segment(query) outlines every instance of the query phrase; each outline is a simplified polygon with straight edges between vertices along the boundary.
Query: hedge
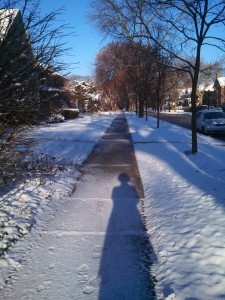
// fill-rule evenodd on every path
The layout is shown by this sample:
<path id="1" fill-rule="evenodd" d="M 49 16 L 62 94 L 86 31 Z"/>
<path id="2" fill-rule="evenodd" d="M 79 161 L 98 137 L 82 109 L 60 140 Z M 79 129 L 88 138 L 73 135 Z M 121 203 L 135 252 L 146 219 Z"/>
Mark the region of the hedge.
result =
<path id="1" fill-rule="evenodd" d="M 77 118 L 79 114 L 79 110 L 77 109 L 71 109 L 67 108 L 69 109 L 64 109 L 63 108 L 62 113 L 66 120 L 67 119 L 73 119 Z"/>

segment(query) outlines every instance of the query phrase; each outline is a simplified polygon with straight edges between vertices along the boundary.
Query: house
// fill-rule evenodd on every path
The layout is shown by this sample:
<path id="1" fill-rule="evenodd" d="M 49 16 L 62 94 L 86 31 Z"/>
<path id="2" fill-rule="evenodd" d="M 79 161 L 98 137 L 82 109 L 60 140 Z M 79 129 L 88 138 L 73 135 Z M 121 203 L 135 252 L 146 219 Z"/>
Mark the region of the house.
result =
<path id="1" fill-rule="evenodd" d="M 26 27 L 23 21 L 21 13 L 18 9 L 0 9 L 0 54 L 1 52 L 0 61 L 0 71 L 1 83 L 5 83 L 3 82 L 6 81 L 6 83 L 17 82 L 24 78 L 25 71 L 29 66 L 33 65 L 35 60 L 35 56 L 30 41 L 29 36 L 26 30 Z"/>
<path id="2" fill-rule="evenodd" d="M 225 105 L 225 77 L 220 77 L 216 76 L 216 79 L 214 83 L 215 95 L 216 100 L 217 104 L 217 106 L 223 106 L 224 103 Z"/>
<path id="3" fill-rule="evenodd" d="M 209 107 L 215 107 L 219 106 L 217 104 L 217 100 L 215 95 L 214 84 L 210 83 L 206 84 L 205 84 L 202 97 L 202 105 Z"/>
<path id="4" fill-rule="evenodd" d="M 15 55 L 23 53 L 27 55 L 30 59 L 34 57 L 34 55 L 28 34 L 21 14 L 19 9 L 0 9 L 0 43 L 1 47 L 6 45 L 9 52 L 8 53 Z M 7 53 L 4 53 L 5 56 Z"/>
<path id="5" fill-rule="evenodd" d="M 1 118 L 0 122 L 4 126 L 15 121 L 19 122 L 26 119 L 29 109 L 27 109 L 28 105 L 32 108 L 34 107 L 34 102 L 37 101 L 37 95 L 32 86 L 32 90 L 28 83 L 31 77 L 31 72 L 28 71 L 33 67 L 35 61 L 35 57 L 26 28 L 21 14 L 18 9 L 0 9 L 0 88 L 0 110 Z M 21 114 L 26 111 L 26 116 Z M 32 104 L 30 103 L 32 98 Z"/>
<path id="6" fill-rule="evenodd" d="M 67 97 L 67 92 L 66 87 L 68 80 L 66 77 L 56 72 L 51 71 L 44 69 L 43 69 L 41 73 L 40 72 L 41 78 L 39 78 L 40 85 L 39 86 L 40 108 L 41 113 L 44 114 L 46 113 L 49 114 L 53 113 L 60 109 L 69 107 L 71 105 L 70 104 Z"/>
<path id="7" fill-rule="evenodd" d="M 94 83 L 88 80 L 86 81 L 79 81 L 75 80 L 71 82 L 71 88 L 73 91 L 74 96 L 76 100 L 76 105 L 79 109 L 80 111 L 85 112 L 97 112 L 99 108 L 99 105 L 101 101 L 101 94 L 97 89 L 97 88 Z"/>
<path id="8" fill-rule="evenodd" d="M 209 83 L 209 82 L 199 86 L 197 96 L 199 100 L 199 104 L 200 106 L 215 107 L 221 107 L 225 106 L 225 77 L 219 77 L 217 75 L 214 83 Z M 186 89 L 178 91 L 180 92 L 180 96 L 176 103 L 178 103 L 184 106 L 185 106 L 186 100 L 188 100 L 190 105 L 191 99 L 191 89 Z"/>
<path id="9" fill-rule="evenodd" d="M 46 68 L 39 63 L 31 44 L 31 40 L 19 9 L 0 9 L 0 91 L 0 113 L 4 113 L 8 119 L 10 113 L 13 119 L 23 119 L 22 115 L 24 111 L 33 118 L 34 114 L 36 115 L 40 112 L 42 114 L 50 114 L 58 110 L 63 107 L 68 107 L 68 94 L 65 90 L 67 79 L 62 75 L 55 72 L 49 68 Z"/>

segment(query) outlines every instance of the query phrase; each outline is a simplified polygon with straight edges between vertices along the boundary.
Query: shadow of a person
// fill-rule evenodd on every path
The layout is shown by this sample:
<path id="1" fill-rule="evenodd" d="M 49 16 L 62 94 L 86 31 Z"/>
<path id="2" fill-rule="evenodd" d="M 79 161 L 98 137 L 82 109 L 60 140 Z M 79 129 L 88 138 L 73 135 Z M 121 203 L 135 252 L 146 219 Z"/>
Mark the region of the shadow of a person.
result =
<path id="1" fill-rule="evenodd" d="M 104 243 L 99 271 L 99 276 L 101 283 L 98 300 L 118 300 L 123 299 L 136 300 L 141 300 L 154 299 L 154 285 L 150 273 L 150 255 L 153 250 L 149 242 L 138 207 L 139 200 L 137 191 L 133 185 L 129 183 L 130 179 L 126 173 L 121 173 L 118 178 L 121 184 L 112 190 L 113 209 L 109 221 Z"/>

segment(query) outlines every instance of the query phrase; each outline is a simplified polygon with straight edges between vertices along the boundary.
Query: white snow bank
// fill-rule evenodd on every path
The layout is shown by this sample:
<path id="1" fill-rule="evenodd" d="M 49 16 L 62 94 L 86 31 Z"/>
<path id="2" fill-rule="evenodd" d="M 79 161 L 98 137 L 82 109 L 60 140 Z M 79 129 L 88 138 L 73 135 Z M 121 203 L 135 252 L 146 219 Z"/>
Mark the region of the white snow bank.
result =
<path id="1" fill-rule="evenodd" d="M 37 127 L 27 135 L 34 142 L 31 147 L 24 149 L 19 149 L 30 154 L 26 159 L 31 162 L 33 161 L 33 166 L 37 161 L 45 166 L 49 164 L 55 166 L 55 171 L 52 176 L 51 171 L 48 177 L 37 173 L 35 177 L 24 180 L 13 187 L 0 190 L 0 255 L 4 255 L 0 260 L 0 288 L 2 287 L 8 275 L 10 270 L 17 269 L 21 260 L 20 254 L 12 258 L 4 252 L 13 243 L 29 232 L 30 228 L 38 222 L 49 203 L 54 199 L 54 203 L 63 202 L 64 197 L 71 193 L 76 183 L 77 176 L 79 175 L 79 167 L 92 150 L 95 144 L 110 125 L 116 114 L 96 114 L 61 123 Z"/>
<path id="2" fill-rule="evenodd" d="M 225 173 L 225 143 L 210 137 L 198 135 L 199 151 L 196 155 L 186 155 L 185 151 L 191 150 L 191 131 L 161 121 L 159 130 L 156 126 L 156 120 L 150 117 L 147 122 L 143 119 L 138 118 L 133 114 L 126 114 L 133 140 L 140 173 L 142 178 L 145 194 L 145 213 L 147 217 L 147 226 L 151 243 L 157 256 L 153 269 L 157 279 L 156 288 L 158 299 L 177 300 L 212 300 L 225 298 L 225 278 L 224 274 L 225 256 L 225 197 L 224 193 Z M 49 202 L 63 202 L 64 196 L 71 192 L 76 181 L 79 166 L 90 152 L 96 142 L 111 123 L 115 115 L 96 115 L 77 119 L 63 123 L 43 126 L 31 135 L 36 138 L 37 143 L 30 149 L 34 156 L 49 160 L 63 167 L 54 177 L 47 178 L 40 186 L 39 177 L 32 181 L 22 183 L 9 193 L 1 194 L 1 207 L 0 211 L 1 221 L 5 218 L 7 235 L 2 241 L 2 250 L 7 244 L 7 237 L 16 238 L 28 231 L 31 225 L 38 221 Z M 0 280 L 0 287 L 6 277 L 8 270 L 19 268 L 22 253 L 18 253 L 12 257 L 6 255 L 0 262 L 1 273 Z"/>
<path id="3" fill-rule="evenodd" d="M 139 169 L 144 187 L 145 195 L 145 212 L 147 216 L 147 225 L 150 238 L 157 256 L 157 261 L 154 268 L 158 282 L 155 287 L 159 298 L 180 300 L 197 299 L 206 300 L 225 299 L 225 273 L 224 269 L 225 261 L 225 196 L 224 192 L 225 180 L 225 143 L 210 137 L 199 135 L 198 139 L 199 145 L 199 152 L 194 155 L 186 155 L 185 151 L 191 150 L 191 131 L 162 121 L 158 130 L 156 126 L 156 119 L 149 118 L 148 122 L 133 115 L 127 114 L 129 124 L 136 153 Z"/>

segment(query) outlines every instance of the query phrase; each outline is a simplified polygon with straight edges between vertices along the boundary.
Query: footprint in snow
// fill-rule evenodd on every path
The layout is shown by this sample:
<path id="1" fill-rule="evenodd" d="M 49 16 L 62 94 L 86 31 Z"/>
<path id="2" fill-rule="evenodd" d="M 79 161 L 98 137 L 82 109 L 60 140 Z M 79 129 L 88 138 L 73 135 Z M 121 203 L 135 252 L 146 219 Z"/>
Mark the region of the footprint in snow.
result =
<path id="1" fill-rule="evenodd" d="M 83 293 L 86 294 L 92 294 L 94 292 L 95 288 L 92 286 L 87 286 L 83 289 Z"/>
<path id="2" fill-rule="evenodd" d="M 37 292 L 40 292 L 44 290 L 44 287 L 45 286 L 41 285 L 36 288 Z"/>
<path id="3" fill-rule="evenodd" d="M 50 264 L 48 268 L 51 269 L 55 268 L 55 264 L 53 263 L 51 264 Z"/>
<path id="4" fill-rule="evenodd" d="M 77 270 L 77 274 L 82 275 L 86 275 L 88 273 L 89 269 L 89 267 L 85 264 L 81 265 Z"/>
<path id="5" fill-rule="evenodd" d="M 100 286 L 101 282 L 101 278 L 99 276 L 95 276 L 93 277 L 89 280 L 89 284 L 95 287 L 96 287 Z"/>
<path id="6" fill-rule="evenodd" d="M 78 282 L 82 284 L 83 284 L 87 283 L 89 278 L 88 279 L 88 275 L 78 275 L 79 277 Z"/>

